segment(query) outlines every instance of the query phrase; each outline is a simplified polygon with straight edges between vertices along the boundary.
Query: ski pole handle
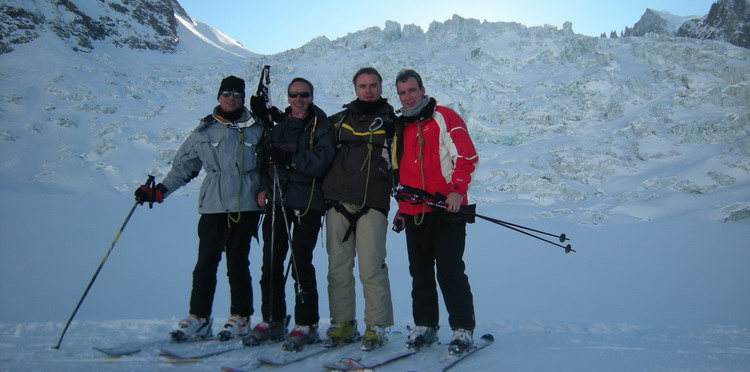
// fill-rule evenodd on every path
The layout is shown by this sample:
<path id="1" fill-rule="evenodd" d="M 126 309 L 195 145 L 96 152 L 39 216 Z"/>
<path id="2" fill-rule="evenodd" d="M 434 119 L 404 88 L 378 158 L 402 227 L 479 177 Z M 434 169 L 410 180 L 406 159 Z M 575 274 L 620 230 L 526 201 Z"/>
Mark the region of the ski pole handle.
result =
<path id="1" fill-rule="evenodd" d="M 155 187 L 155 176 L 151 175 L 148 175 L 148 177 L 144 185 L 152 189 Z M 153 201 L 150 201 L 149 204 L 149 209 L 152 209 L 153 207 Z M 151 190 L 152 192 L 153 194 L 153 190 Z"/>

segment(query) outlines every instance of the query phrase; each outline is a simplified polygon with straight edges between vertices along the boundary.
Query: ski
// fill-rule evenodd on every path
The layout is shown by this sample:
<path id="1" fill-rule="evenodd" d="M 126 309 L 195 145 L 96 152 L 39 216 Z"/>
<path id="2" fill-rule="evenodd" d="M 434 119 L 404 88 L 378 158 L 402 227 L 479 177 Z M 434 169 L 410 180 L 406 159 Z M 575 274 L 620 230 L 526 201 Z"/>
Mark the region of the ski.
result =
<path id="1" fill-rule="evenodd" d="M 426 349 L 432 348 L 432 346 L 428 346 L 418 349 L 414 349 L 400 350 L 387 356 L 382 356 L 377 353 L 371 354 L 379 357 L 373 360 L 365 361 L 366 357 L 361 359 L 353 358 L 343 358 L 337 363 L 331 363 L 324 365 L 327 370 L 333 372 L 371 371 L 381 367 L 389 365 L 412 356 Z M 430 370 L 447 371 L 472 354 L 490 345 L 494 341 L 494 337 L 490 334 L 484 334 L 476 344 L 463 353 L 458 355 L 452 355 L 446 351 L 440 352 L 441 357 L 431 353 L 423 357 L 428 365 L 421 365 L 426 370 Z M 430 364 L 431 360 L 435 364 Z"/>
<path id="2" fill-rule="evenodd" d="M 98 347 L 94 346 L 93 350 L 100 352 L 108 356 L 113 357 L 119 357 L 132 355 L 140 353 L 142 349 L 149 346 L 148 344 L 141 344 L 143 345 L 131 346 L 124 346 L 126 345 L 111 347 Z M 153 342 L 153 344 L 158 344 L 162 342 Z"/>
<path id="3" fill-rule="evenodd" d="M 166 349 L 159 349 L 159 355 L 168 359 L 188 361 L 193 360 L 198 360 L 208 358 L 214 356 L 223 354 L 234 351 L 240 350 L 246 348 L 243 346 L 231 345 L 230 347 L 190 354 L 181 353 Z"/>
<path id="4" fill-rule="evenodd" d="M 470 348 L 466 351 L 458 355 L 448 355 L 447 357 L 441 358 L 440 364 L 443 368 L 442 367 L 442 371 L 447 371 L 474 353 L 490 345 L 494 342 L 494 337 L 490 334 L 486 334 L 480 337 L 480 341 L 476 343 Z"/>
<path id="5" fill-rule="evenodd" d="M 325 363 L 323 367 L 330 371 L 351 371 L 371 369 L 386 365 L 415 354 L 418 350 L 407 349 L 397 341 L 401 340 L 404 335 L 400 332 L 390 332 L 387 342 L 374 350 L 368 351 L 359 351 L 352 355 L 345 357 L 334 363 Z"/>
<path id="6" fill-rule="evenodd" d="M 206 350 L 206 348 L 201 346 L 196 350 L 191 353 L 190 350 L 178 352 L 165 348 L 159 349 L 159 355 L 169 359 L 186 361 L 203 359 L 239 350 L 254 350 L 260 348 L 267 350 L 278 344 L 282 340 L 270 340 L 252 344 L 248 344 L 243 341 L 239 342 L 239 346 L 236 342 L 220 342 L 217 347 Z"/>
<path id="7" fill-rule="evenodd" d="M 253 371 L 265 365 L 257 360 L 253 360 L 255 361 L 250 361 L 236 367 L 224 366 L 221 367 L 221 370 L 225 372 L 248 372 Z"/>
<path id="8" fill-rule="evenodd" d="M 253 371 L 265 365 L 257 360 L 253 362 L 249 362 L 237 367 L 221 366 L 221 370 L 225 372 L 248 372 Z"/>
<path id="9" fill-rule="evenodd" d="M 103 347 L 93 346 L 93 350 L 97 351 L 112 357 L 119 357 L 132 355 L 140 353 L 144 349 L 155 347 L 159 347 L 163 345 L 169 345 L 184 344 L 217 341 L 220 339 L 211 337 L 212 338 L 196 338 L 178 342 L 166 339 L 162 340 L 154 340 L 142 342 L 129 342 L 109 347 Z"/>
<path id="10" fill-rule="evenodd" d="M 222 366 L 220 369 L 225 372 L 246 372 L 250 370 L 248 369 L 239 369 L 243 367 L 236 367 L 238 368 L 226 366 Z"/>
<path id="11" fill-rule="evenodd" d="M 259 354 L 263 354 L 269 352 L 286 339 L 281 339 L 279 340 L 267 340 L 253 344 L 253 343 L 248 344 L 243 341 L 244 348 L 250 350 L 255 350 L 261 348 L 263 349 L 254 353 Z M 249 370 L 254 370 L 264 365 L 265 364 L 261 362 L 256 358 L 237 366 L 220 366 L 221 370 L 228 372 L 245 372 Z M 215 355 L 222 354 L 223 353 L 219 353 Z"/>
<path id="12" fill-rule="evenodd" d="M 350 347 L 355 346 L 359 346 L 355 343 L 346 343 L 328 347 L 319 344 L 317 347 L 309 347 L 297 352 L 290 352 L 282 351 L 283 354 L 279 354 L 260 357 L 258 359 L 262 364 L 273 366 L 284 366 L 299 362 L 309 358 Z"/>
<path id="13" fill-rule="evenodd" d="M 280 351 L 275 354 L 259 357 L 258 360 L 265 365 L 274 366 L 284 366 L 302 361 L 307 359 L 313 357 L 336 351 L 353 349 L 359 347 L 359 338 L 349 343 L 342 343 L 330 346 L 325 341 L 311 345 L 307 345 L 312 347 L 307 347 L 299 351 Z"/>
<path id="14" fill-rule="evenodd" d="M 358 361 L 351 358 L 342 358 L 337 364 L 326 364 L 324 367 L 330 371 L 335 372 L 358 371 L 369 371 L 395 362 L 409 357 L 417 353 L 419 350 L 412 349 L 410 350 L 402 351 L 394 356 L 390 356 L 385 359 L 375 363 L 366 365 L 361 363 Z"/>

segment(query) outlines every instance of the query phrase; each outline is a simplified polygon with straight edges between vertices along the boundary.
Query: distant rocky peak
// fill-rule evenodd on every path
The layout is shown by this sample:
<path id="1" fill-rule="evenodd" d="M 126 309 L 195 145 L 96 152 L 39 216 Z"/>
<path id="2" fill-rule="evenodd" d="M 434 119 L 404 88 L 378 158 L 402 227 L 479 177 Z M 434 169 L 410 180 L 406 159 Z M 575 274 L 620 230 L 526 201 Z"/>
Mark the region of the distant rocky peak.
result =
<path id="1" fill-rule="evenodd" d="M 684 17 L 675 15 L 665 11 L 659 11 L 652 9 L 647 9 L 633 28 L 626 28 L 622 35 L 624 37 L 636 36 L 641 37 L 649 33 L 664 35 L 675 36 L 680 26 L 690 19 L 699 18 L 694 16 Z"/>
<path id="2" fill-rule="evenodd" d="M 185 11 L 176 0 L 140 0 L 104 1 L 47 0 L 43 2 L 31 2 L 10 0 L 0 6 L 0 48 L 0 54 L 11 52 L 14 45 L 26 43 L 38 38 L 43 31 L 50 30 L 74 50 L 84 52 L 91 52 L 95 47 L 95 42 L 102 41 L 123 48 L 156 50 L 165 53 L 173 52 L 178 42 L 176 13 L 189 19 Z"/>
<path id="3" fill-rule="evenodd" d="M 678 31 L 677 36 L 701 39 L 711 39 L 729 42 L 734 45 L 746 48 L 750 48 L 750 0 L 719 0 L 712 5 L 708 14 L 701 19 L 691 20 L 682 25 Z"/>

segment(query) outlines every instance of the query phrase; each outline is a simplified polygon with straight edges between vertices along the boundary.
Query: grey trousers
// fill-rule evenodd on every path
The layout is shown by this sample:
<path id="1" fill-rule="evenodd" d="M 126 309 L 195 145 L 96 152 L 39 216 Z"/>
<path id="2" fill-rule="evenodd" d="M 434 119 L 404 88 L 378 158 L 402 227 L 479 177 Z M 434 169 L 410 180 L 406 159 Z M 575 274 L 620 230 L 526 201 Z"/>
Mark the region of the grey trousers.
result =
<path id="1" fill-rule="evenodd" d="M 388 270 L 385 260 L 387 255 L 386 250 L 387 216 L 377 210 L 371 209 L 357 220 L 356 230 L 346 242 L 342 241 L 350 223 L 345 216 L 331 207 L 326 214 L 326 244 L 329 261 L 328 276 L 329 311 L 333 322 L 344 322 L 356 319 L 355 279 L 353 274 L 354 260 L 358 256 L 359 277 L 363 287 L 365 303 L 364 321 L 366 325 L 392 326 L 394 322 Z M 347 205 L 347 210 L 351 210 Z"/>

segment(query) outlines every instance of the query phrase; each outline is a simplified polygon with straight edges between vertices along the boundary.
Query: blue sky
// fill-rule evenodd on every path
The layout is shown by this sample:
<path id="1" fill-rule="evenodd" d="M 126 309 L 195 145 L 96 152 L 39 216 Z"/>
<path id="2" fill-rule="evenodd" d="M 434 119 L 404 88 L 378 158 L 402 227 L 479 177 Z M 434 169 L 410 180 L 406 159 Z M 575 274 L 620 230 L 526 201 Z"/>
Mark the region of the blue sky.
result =
<path id="1" fill-rule="evenodd" d="M 191 17 L 217 28 L 243 44 L 249 50 L 263 54 L 272 54 L 299 47 L 316 37 L 323 35 L 332 40 L 372 26 L 383 28 L 387 19 L 403 24 L 416 24 L 426 31 L 432 21 L 442 22 L 457 14 L 463 17 L 492 22 L 516 22 L 529 26 L 553 25 L 561 28 L 565 21 L 573 22 L 573 30 L 579 34 L 595 36 L 615 30 L 619 32 L 636 23 L 647 8 L 668 11 L 673 14 L 683 16 L 707 14 L 713 1 L 709 0 L 627 0 L 623 1 L 587 0 L 558 1 L 552 0 L 434 0 L 430 1 L 384 0 L 369 2 L 334 0 L 317 2 L 293 0 L 280 1 L 234 0 L 209 1 L 203 0 L 178 0 Z"/>

